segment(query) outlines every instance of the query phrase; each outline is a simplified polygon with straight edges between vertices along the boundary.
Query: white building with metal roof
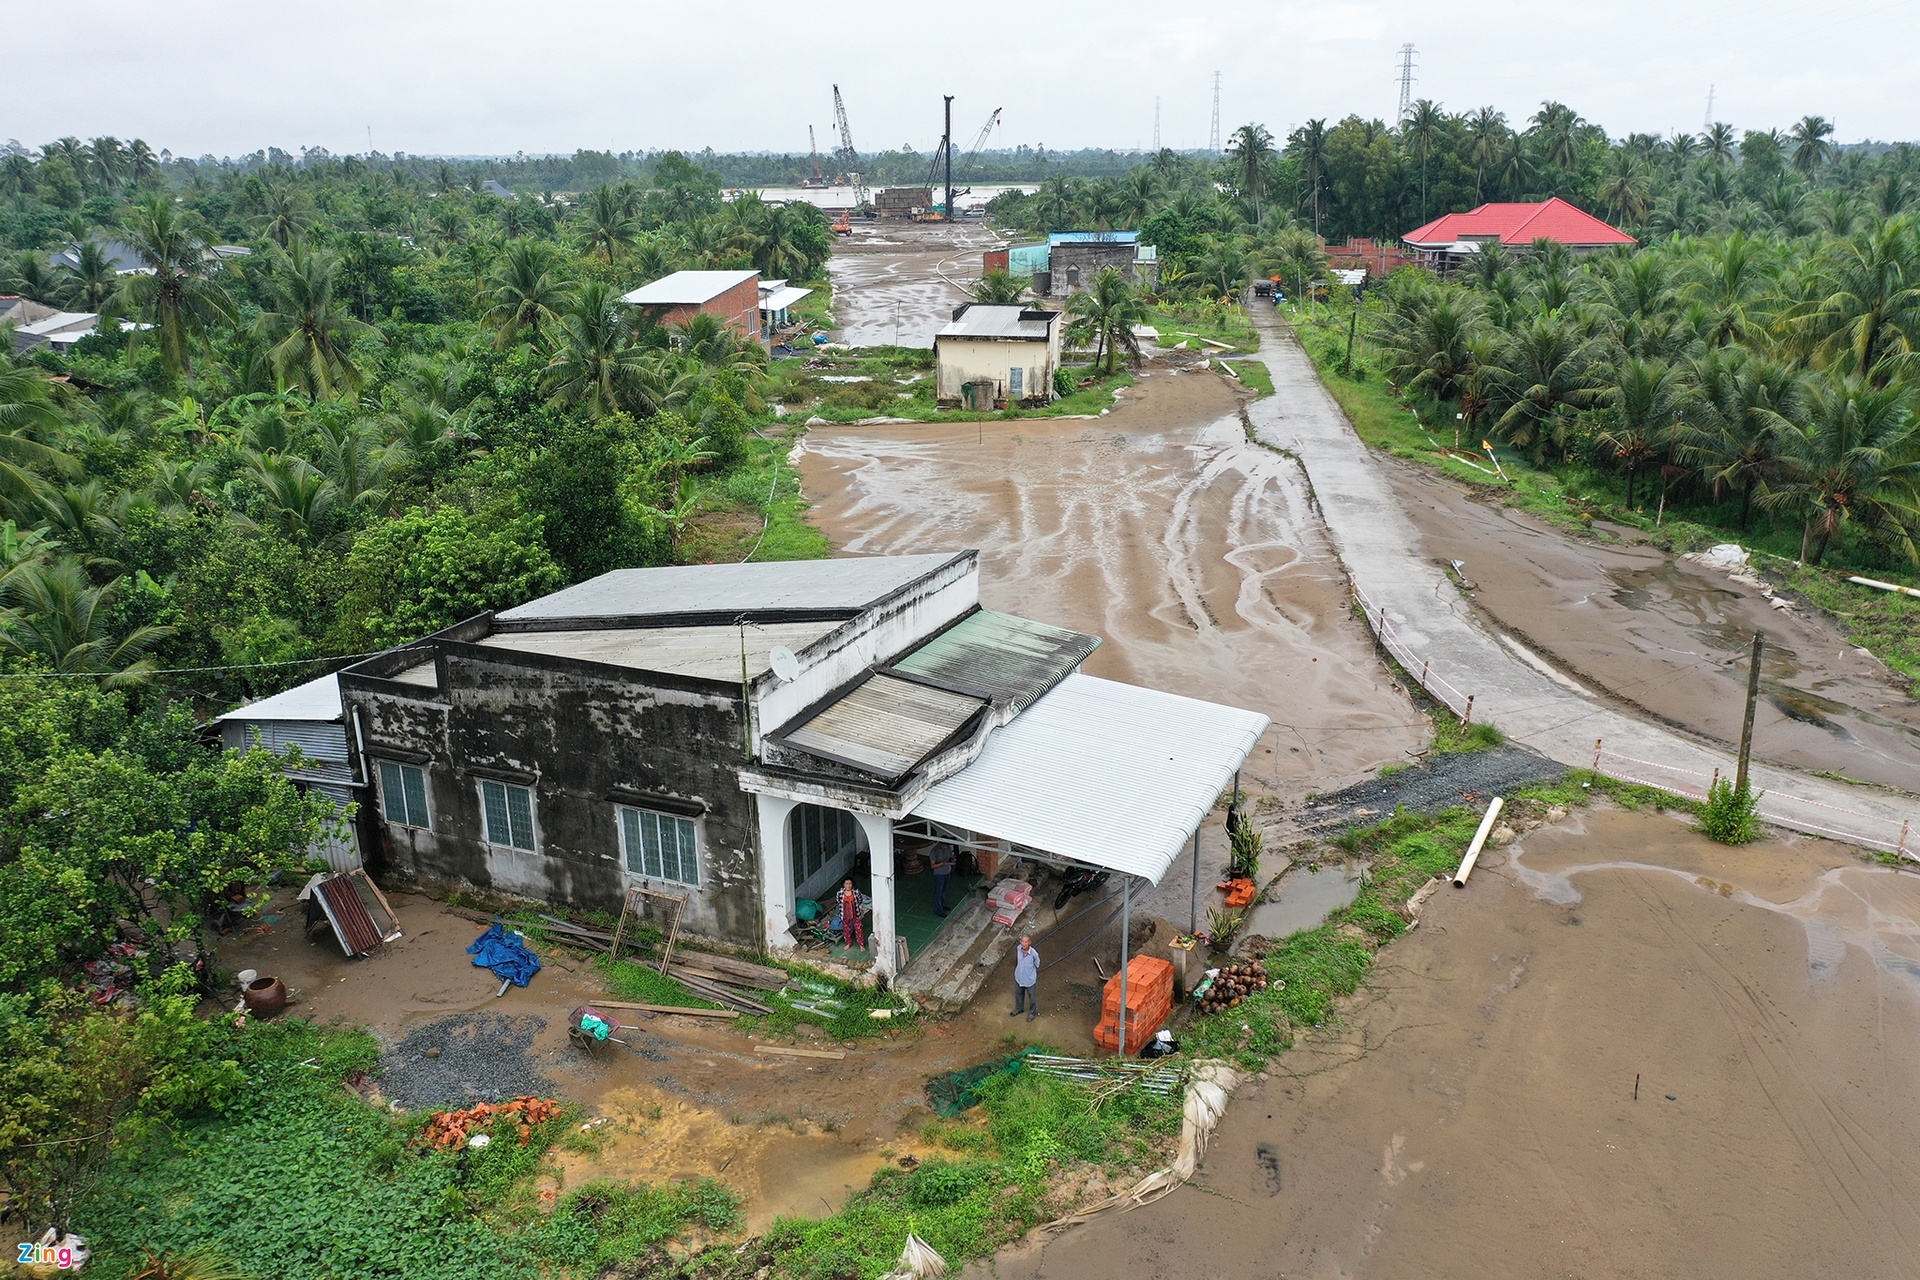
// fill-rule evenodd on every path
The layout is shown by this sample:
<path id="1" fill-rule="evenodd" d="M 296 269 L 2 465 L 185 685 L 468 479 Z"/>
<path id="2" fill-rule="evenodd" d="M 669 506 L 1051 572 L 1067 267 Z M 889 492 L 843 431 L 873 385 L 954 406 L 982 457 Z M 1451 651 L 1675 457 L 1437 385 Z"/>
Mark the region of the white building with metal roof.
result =
<path id="1" fill-rule="evenodd" d="M 945 924 L 921 901 L 933 891 L 917 855 L 943 845 L 990 874 L 1000 859 L 1114 871 L 1126 886 L 1158 883 L 1189 842 L 1268 724 L 1264 715 L 1077 674 L 1099 638 L 980 607 L 978 553 L 616 571 L 512 609 L 481 616 L 221 718 L 230 745 L 300 746 L 306 761 L 325 760 L 360 803 L 362 841 L 375 868 L 414 882 L 617 910 L 631 886 L 678 897 L 688 932 L 778 953 L 800 947 L 806 922 L 848 877 L 872 900 L 866 952 L 834 954 L 895 977 Z"/>
<path id="2" fill-rule="evenodd" d="M 331 673 L 215 717 L 224 747 L 234 751 L 259 747 L 282 756 L 298 755 L 285 771 L 303 789 L 313 790 L 333 800 L 342 823 L 341 830 L 325 835 L 313 851 L 338 872 L 363 866 L 362 852 L 352 821 L 364 784 L 356 775 L 347 739 L 338 675 Z"/>
<path id="3" fill-rule="evenodd" d="M 934 340 L 938 400 L 943 404 L 986 410 L 1013 404 L 1044 404 L 1052 401 L 1055 376 L 1061 361 L 1063 316 L 1060 312 L 1009 305 L 966 303 L 955 309 L 950 323 L 937 333 Z"/>

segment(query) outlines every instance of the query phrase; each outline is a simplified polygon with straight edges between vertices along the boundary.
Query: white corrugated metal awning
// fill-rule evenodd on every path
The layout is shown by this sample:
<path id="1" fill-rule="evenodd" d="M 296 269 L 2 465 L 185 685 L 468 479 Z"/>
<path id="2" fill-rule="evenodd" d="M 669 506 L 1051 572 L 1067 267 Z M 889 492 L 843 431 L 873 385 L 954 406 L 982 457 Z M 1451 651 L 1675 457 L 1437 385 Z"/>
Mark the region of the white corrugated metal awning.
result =
<path id="1" fill-rule="evenodd" d="M 778 311 L 788 309 L 812 293 L 812 289 L 789 286 L 763 293 L 759 302 L 760 309 L 764 311 Z"/>
<path id="2" fill-rule="evenodd" d="M 978 759 L 964 771 L 935 785 L 911 812 L 911 816 L 1159 883 L 1270 723 L 1262 714 L 1075 673 L 990 737 Z"/>
<path id="3" fill-rule="evenodd" d="M 337 674 L 329 674 L 256 702 L 215 717 L 216 721 L 237 720 L 260 721 L 338 721 L 344 717 Z"/>

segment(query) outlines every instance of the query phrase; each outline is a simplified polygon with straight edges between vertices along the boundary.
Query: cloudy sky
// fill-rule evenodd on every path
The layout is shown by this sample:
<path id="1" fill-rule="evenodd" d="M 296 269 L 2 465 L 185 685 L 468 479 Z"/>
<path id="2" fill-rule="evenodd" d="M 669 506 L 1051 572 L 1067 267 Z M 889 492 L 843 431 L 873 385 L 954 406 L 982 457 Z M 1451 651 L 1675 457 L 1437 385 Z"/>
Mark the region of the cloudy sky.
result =
<path id="1" fill-rule="evenodd" d="M 1183 148 L 1207 143 L 1213 71 L 1222 72 L 1222 130 L 1256 119 L 1280 135 L 1310 117 L 1393 116 L 1399 46 L 1418 46 L 1416 92 L 1457 111 L 1492 103 L 1519 123 L 1547 97 L 1563 100 L 1611 132 L 1700 130 L 1712 88 L 1714 117 L 1744 128 L 1786 127 L 1807 112 L 1834 119 L 1841 141 L 1920 139 L 1920 98 L 1908 78 L 1920 20 L 1915 0 L 1444 0 L 1357 2 L 1108 0 L 1098 5 L 982 0 L 942 6 L 861 0 L 786 5 L 589 0 L 342 0 L 300 6 L 224 0 L 0 0 L 7 69 L 0 135 L 35 145 L 62 135 L 140 137 L 179 154 L 239 154 L 269 145 L 367 151 L 436 154 L 569 152 L 579 147 L 805 151 L 809 123 L 829 146 L 832 83 L 840 83 L 861 151 L 937 142 L 941 93 L 955 94 L 955 133 L 967 142 L 995 106 L 1005 111 L 994 145 L 1150 146 L 1158 98 L 1163 143 Z"/>

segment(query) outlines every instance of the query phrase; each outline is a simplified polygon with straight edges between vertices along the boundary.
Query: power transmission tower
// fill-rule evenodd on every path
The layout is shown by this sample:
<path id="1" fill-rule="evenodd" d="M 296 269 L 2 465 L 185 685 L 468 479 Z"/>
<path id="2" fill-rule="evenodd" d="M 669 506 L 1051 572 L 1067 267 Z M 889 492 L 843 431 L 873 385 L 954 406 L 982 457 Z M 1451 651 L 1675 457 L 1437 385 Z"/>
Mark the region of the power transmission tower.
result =
<path id="1" fill-rule="evenodd" d="M 1414 72 L 1415 66 L 1414 57 L 1417 51 L 1412 42 L 1402 45 L 1399 78 L 1399 97 L 1397 119 L 1404 122 L 1410 114 L 1412 103 L 1412 87 L 1415 82 Z"/>
<path id="2" fill-rule="evenodd" d="M 1161 148 L 1161 98 L 1156 95 L 1153 140 L 1153 151 L 1157 154 Z"/>
<path id="3" fill-rule="evenodd" d="M 1708 98 L 1703 126 L 1704 130 L 1711 130 L 1713 123 L 1713 107 L 1716 86 L 1710 83 Z"/>
<path id="4" fill-rule="evenodd" d="M 1217 154 L 1221 151 L 1221 131 L 1220 100 L 1222 76 L 1220 71 L 1216 70 L 1213 76 L 1213 100 L 1209 147 L 1210 151 Z"/>

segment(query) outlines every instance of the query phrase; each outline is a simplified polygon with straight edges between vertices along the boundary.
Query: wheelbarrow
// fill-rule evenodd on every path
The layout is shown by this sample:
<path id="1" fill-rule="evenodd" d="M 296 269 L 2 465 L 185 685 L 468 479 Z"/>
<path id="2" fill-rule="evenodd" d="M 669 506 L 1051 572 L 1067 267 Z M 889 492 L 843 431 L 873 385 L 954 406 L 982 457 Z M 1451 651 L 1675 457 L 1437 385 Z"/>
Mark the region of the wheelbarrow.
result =
<path id="1" fill-rule="evenodd" d="M 614 1032 L 640 1029 L 633 1025 L 620 1023 L 607 1014 L 591 1006 L 582 1006 L 574 1008 L 569 1016 L 568 1031 L 570 1042 L 591 1052 L 600 1044 L 608 1042 L 630 1047 L 630 1042 L 619 1038 Z"/>

